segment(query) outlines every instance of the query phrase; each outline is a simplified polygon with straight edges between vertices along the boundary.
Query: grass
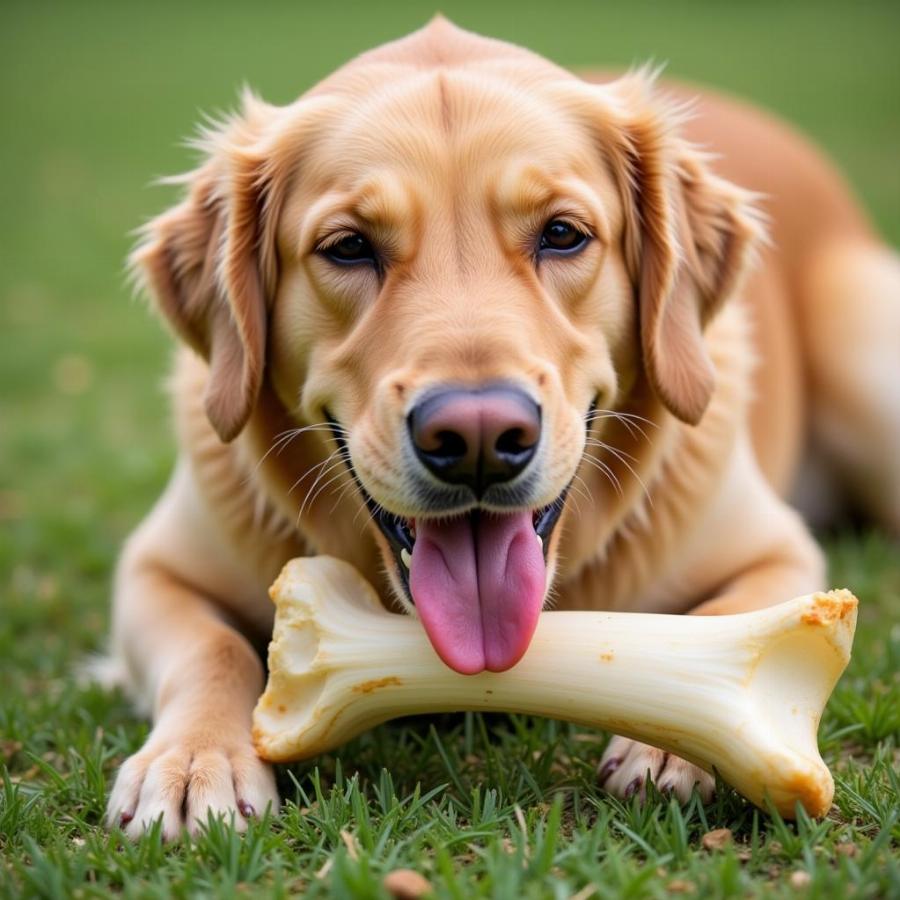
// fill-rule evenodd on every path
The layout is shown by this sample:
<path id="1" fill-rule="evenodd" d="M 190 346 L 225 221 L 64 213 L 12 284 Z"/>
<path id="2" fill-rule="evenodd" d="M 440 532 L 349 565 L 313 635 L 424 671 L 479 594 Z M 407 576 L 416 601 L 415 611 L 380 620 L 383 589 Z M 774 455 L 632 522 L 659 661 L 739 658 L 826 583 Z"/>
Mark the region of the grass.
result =
<path id="1" fill-rule="evenodd" d="M 431 7 L 344 2 L 338 11 L 324 4 L 186 4 L 4 3 L 0 15 L 0 92 L 5 126 L 0 151 L 0 654 L 0 897 L 175 896 L 383 896 L 381 877 L 403 865 L 424 872 L 440 897 L 587 897 L 727 896 L 900 897 L 900 553 L 884 536 L 847 530 L 827 539 L 834 584 L 852 587 L 863 601 L 854 658 L 823 719 L 820 742 L 838 783 L 834 809 L 824 821 L 789 824 L 754 810 L 724 788 L 713 805 L 680 807 L 655 796 L 643 807 L 611 801 L 592 781 L 606 736 L 552 722 L 518 717 L 449 716 L 405 721 L 377 729 L 336 754 L 281 772 L 286 808 L 279 822 L 257 822 L 243 838 L 217 821 L 197 840 L 167 847 L 153 834 L 133 846 L 100 827 L 105 797 L 118 762 L 139 747 L 148 730 L 120 697 L 77 684 L 72 667 L 88 652 L 103 647 L 111 572 L 118 546 L 160 491 L 173 459 L 163 383 L 169 342 L 141 305 L 130 301 L 120 273 L 130 230 L 171 198 L 144 188 L 151 176 L 185 169 L 190 157 L 176 140 L 190 133 L 201 111 L 228 107 L 244 80 L 275 102 L 286 101 L 355 52 L 415 27 L 431 14 Z M 459 23 L 526 44 L 568 65 L 623 64 L 648 58 L 667 60 L 672 74 L 726 87 L 774 107 L 812 134 L 838 159 L 888 239 L 900 245 L 900 58 L 896 51 L 900 11 L 894 3 L 649 3 L 488 4 L 472 1 L 441 4 Z M 733 844 L 717 852 L 703 849 L 701 835 L 719 826 L 732 829 Z"/>

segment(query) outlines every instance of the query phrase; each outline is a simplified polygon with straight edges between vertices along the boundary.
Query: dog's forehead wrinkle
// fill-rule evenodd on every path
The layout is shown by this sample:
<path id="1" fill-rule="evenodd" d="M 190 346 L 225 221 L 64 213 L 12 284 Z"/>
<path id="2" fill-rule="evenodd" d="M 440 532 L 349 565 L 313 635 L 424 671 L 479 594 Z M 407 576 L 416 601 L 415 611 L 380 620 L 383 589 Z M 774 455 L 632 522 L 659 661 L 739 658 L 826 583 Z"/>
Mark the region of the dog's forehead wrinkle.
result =
<path id="1" fill-rule="evenodd" d="M 566 147 L 586 140 L 577 122 L 554 107 L 549 98 L 503 81 L 476 78 L 470 73 L 441 71 L 421 73 L 417 76 L 365 92 L 360 101 L 348 107 L 339 125 L 333 129 L 321 152 L 331 160 L 340 160 L 340 167 L 351 173 L 369 165 L 392 162 L 402 168 L 434 173 L 470 165 L 480 157 L 491 160 L 514 153 L 537 160 L 546 159 L 561 167 L 567 164 Z"/>
<path id="2" fill-rule="evenodd" d="M 463 225 L 460 193 L 458 179 L 458 168 L 451 164 L 448 168 L 449 186 L 449 198 L 451 225 L 448 237 L 448 241 L 453 250 L 453 257 L 457 273 L 462 276 L 467 270 L 466 258 L 463 247 Z M 450 140 L 453 128 L 453 120 L 450 93 L 445 75 L 442 71 L 438 76 L 436 81 L 439 98 L 441 124 L 446 140 Z"/>
<path id="3" fill-rule="evenodd" d="M 452 128 L 452 113 L 449 94 L 446 79 L 442 72 L 438 76 L 437 83 L 439 92 L 441 115 L 441 122 L 445 133 L 449 135 Z"/>

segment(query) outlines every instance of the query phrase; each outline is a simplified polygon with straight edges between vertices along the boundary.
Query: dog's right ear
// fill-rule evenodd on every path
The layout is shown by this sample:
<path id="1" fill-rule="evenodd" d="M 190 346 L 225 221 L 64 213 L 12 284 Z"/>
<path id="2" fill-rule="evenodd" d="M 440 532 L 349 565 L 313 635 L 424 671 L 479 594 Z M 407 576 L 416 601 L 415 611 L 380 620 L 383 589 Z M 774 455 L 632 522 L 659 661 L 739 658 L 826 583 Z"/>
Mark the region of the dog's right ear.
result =
<path id="1" fill-rule="evenodd" d="M 281 200 L 277 176 L 265 147 L 266 135 L 279 111 L 246 93 L 241 112 L 220 126 L 208 128 L 196 143 L 207 157 L 196 170 L 168 181 L 188 185 L 186 199 L 144 226 L 140 242 L 130 258 L 131 270 L 146 287 L 175 333 L 208 361 L 210 370 L 204 400 L 207 415 L 223 442 L 231 441 L 246 424 L 257 399 L 265 366 L 267 304 L 277 279 L 277 261 L 274 246 L 274 229 Z"/>

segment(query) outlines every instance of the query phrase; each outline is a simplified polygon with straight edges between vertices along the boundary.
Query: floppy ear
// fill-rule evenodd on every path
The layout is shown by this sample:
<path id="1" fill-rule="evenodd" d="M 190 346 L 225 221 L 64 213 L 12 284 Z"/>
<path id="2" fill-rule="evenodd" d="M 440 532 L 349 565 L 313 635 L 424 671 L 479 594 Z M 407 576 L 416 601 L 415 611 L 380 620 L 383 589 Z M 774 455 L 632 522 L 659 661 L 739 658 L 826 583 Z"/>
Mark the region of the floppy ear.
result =
<path id="1" fill-rule="evenodd" d="M 703 329 L 740 282 L 763 231 L 750 194 L 710 173 L 705 156 L 677 134 L 685 112 L 657 100 L 652 93 L 652 78 L 639 71 L 609 87 L 617 96 L 618 123 L 610 151 L 624 200 L 625 218 L 624 228 L 625 256 L 638 297 L 641 345 L 644 367 L 651 387 L 669 411 L 686 423 L 697 424 L 708 406 L 715 386 L 715 372 L 704 341 Z"/>
<path id="2" fill-rule="evenodd" d="M 204 400 L 207 415 L 223 442 L 238 436 L 253 410 L 262 381 L 265 364 L 267 297 L 271 296 L 277 274 L 273 232 L 279 200 L 261 143 L 265 128 L 277 111 L 245 92 L 241 112 L 223 124 L 206 129 L 196 144 L 207 156 L 197 170 L 167 181 L 189 186 L 183 202 L 159 216 L 142 229 L 141 239 L 129 262 L 176 333 L 208 361 L 210 370 Z"/>

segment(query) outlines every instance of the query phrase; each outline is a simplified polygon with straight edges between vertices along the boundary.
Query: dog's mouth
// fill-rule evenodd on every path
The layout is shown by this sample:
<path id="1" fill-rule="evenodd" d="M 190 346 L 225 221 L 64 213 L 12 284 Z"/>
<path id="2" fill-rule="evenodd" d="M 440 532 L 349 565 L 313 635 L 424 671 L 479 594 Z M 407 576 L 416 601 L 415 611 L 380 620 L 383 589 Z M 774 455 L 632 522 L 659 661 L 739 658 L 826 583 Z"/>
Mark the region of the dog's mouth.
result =
<path id="1" fill-rule="evenodd" d="M 388 543 L 400 585 L 416 610 L 436 653 L 451 668 L 463 674 L 508 670 L 520 660 L 531 641 L 545 597 L 547 582 L 547 555 L 550 539 L 564 509 L 568 488 L 549 504 L 533 510 L 488 511 L 479 507 L 453 516 L 404 518 L 384 510 L 368 495 L 356 475 L 346 446 L 335 428 L 335 436 L 374 522 Z"/>
<path id="2" fill-rule="evenodd" d="M 534 632 L 546 592 L 546 556 L 550 538 L 565 504 L 565 491 L 552 503 L 537 510 L 498 512 L 477 509 L 447 518 L 406 519 L 369 507 L 373 519 L 389 544 L 404 590 L 416 608 L 434 649 L 446 664 L 462 674 L 473 674 L 484 670 L 503 671 L 515 665 L 527 649 Z"/>

